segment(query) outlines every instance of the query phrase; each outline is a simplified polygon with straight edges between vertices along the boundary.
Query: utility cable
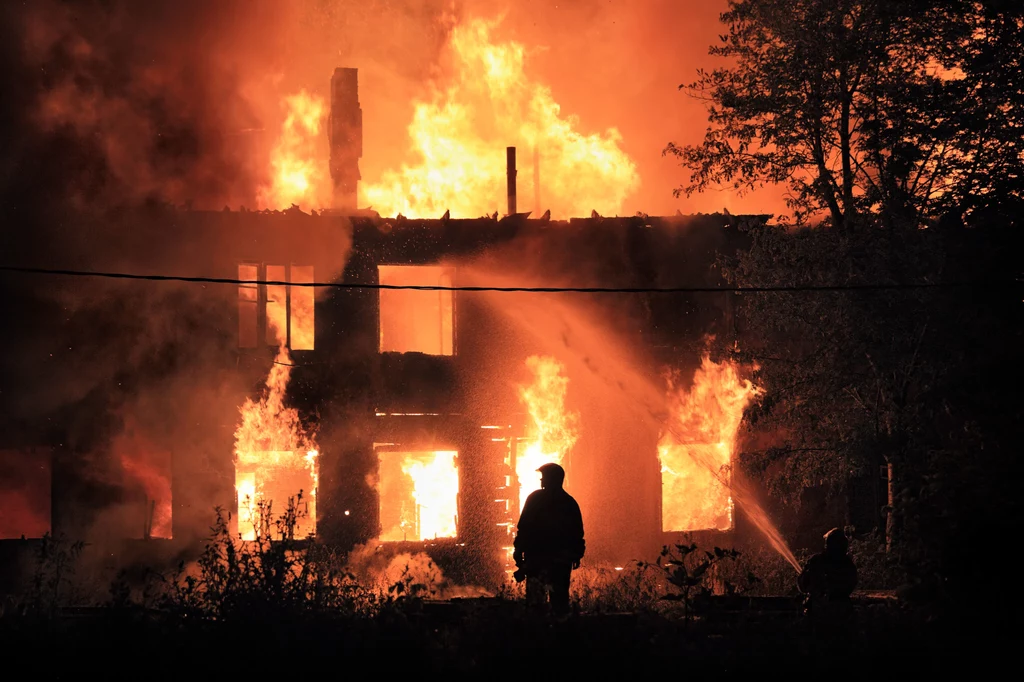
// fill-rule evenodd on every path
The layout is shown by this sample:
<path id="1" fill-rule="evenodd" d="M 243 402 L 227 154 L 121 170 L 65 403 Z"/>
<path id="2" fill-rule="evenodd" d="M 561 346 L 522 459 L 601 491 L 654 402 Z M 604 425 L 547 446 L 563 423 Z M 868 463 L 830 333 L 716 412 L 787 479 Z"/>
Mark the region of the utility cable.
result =
<path id="1" fill-rule="evenodd" d="M 789 292 L 872 291 L 963 288 L 1001 288 L 1021 285 L 1018 280 L 1001 280 L 954 282 L 930 282 L 875 284 L 819 285 L 727 286 L 719 287 L 583 287 L 561 286 L 556 287 L 439 285 L 404 285 L 339 282 L 293 282 L 278 280 L 248 280 L 220 277 L 134 274 L 130 273 L 73 270 L 0 265 L 0 272 L 26 274 L 133 280 L 248 285 L 259 285 L 353 289 L 472 292 L 529 293 L 621 293 L 625 294 L 646 293 L 721 293 L 725 292 L 748 293 Z"/>

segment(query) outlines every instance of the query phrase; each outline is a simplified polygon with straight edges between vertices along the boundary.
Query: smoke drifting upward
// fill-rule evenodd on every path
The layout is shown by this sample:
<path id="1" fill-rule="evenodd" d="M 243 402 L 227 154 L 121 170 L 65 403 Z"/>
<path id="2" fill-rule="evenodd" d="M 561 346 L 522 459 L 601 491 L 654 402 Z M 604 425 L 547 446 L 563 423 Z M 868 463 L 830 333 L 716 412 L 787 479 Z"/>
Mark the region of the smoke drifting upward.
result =
<path id="1" fill-rule="evenodd" d="M 584 466 L 586 458 L 603 459 L 601 476 L 578 476 L 574 490 L 580 491 L 580 504 L 592 525 L 601 525 L 603 537 L 613 537 L 620 547 L 642 552 L 642 541 L 636 520 L 643 516 L 646 496 L 623 484 L 634 470 L 644 467 L 637 442 L 652 425 L 667 435 L 662 444 L 692 444 L 692 439 L 717 442 L 699 444 L 686 461 L 730 491 L 733 500 L 771 546 L 799 571 L 799 565 L 781 534 L 759 502 L 755 491 L 736 470 L 728 476 L 721 460 L 699 453 L 710 446 L 732 449 L 746 403 L 760 393 L 748 382 L 739 382 L 736 368 L 703 363 L 703 372 L 694 376 L 695 385 L 711 371 L 727 375 L 727 381 L 711 380 L 680 401 L 677 395 L 670 398 L 653 375 L 651 363 L 636 351 L 644 347 L 611 308 L 566 295 L 541 296 L 517 293 L 481 292 L 478 298 L 564 364 L 570 381 L 582 386 L 591 403 L 590 415 L 599 414 L 599 419 L 587 422 L 588 410 L 580 419 L 583 433 L 594 432 L 597 421 L 616 423 L 615 434 L 625 442 L 602 446 L 617 448 L 625 455 L 612 459 L 588 453 L 586 442 L 573 449 L 581 469 L 597 466 L 597 461 Z M 471 285 L 508 286 L 532 281 L 525 267 L 515 272 L 497 272 L 469 264 L 460 269 L 461 280 Z M 624 507 L 632 510 L 627 517 L 619 512 Z M 712 395 L 720 389 L 730 396 Z M 687 528 L 663 528 L 668 531 Z"/>
<path id="2" fill-rule="evenodd" d="M 1 8 L 5 35 L 2 61 L 5 98 L 0 126 L 8 151 L 0 169 L 0 186 L 8 214 L 38 213 L 37 204 L 73 202 L 76 207 L 110 207 L 149 199 L 212 209 L 256 205 L 259 190 L 268 186 L 269 160 L 289 112 L 285 99 L 304 91 L 327 102 L 330 75 L 337 66 L 359 67 L 364 123 L 363 179 L 372 186 L 407 164 L 418 164 L 418 150 L 408 134 L 417 102 L 432 102 L 434 92 L 450 87 L 459 70 L 450 58 L 453 31 L 480 19 L 497 22 L 492 40 L 525 47 L 526 78 L 548 89 L 575 130 L 586 137 L 617 129 L 622 151 L 635 162 L 641 183 L 608 177 L 611 194 L 624 193 L 622 213 L 666 214 L 697 211 L 770 212 L 782 206 L 772 190 L 741 198 L 728 191 L 680 200 L 671 197 L 684 172 L 660 153 L 668 141 L 684 144 L 699 141 L 707 124 L 702 104 L 677 91 L 698 69 L 716 66 L 706 48 L 715 41 L 725 0 L 702 4 L 655 0 L 642 3 L 595 3 L 587 1 L 419 0 L 399 3 L 371 0 L 282 2 L 278 0 L 112 2 L 51 0 Z M 313 153 L 326 169 L 326 133 Z"/>
<path id="3" fill-rule="evenodd" d="M 257 71 L 267 63 L 255 47 L 275 44 L 268 23 L 276 9 L 246 2 L 209 3 L 187 0 L 183 2 L 52 2 L 30 3 L 16 19 L 20 26 L 18 68 L 21 79 L 19 166 L 30 174 L 21 182 L 66 199 L 79 208 L 106 207 L 151 200 L 219 207 L 251 196 L 256 176 L 246 132 L 261 127 L 257 111 L 244 95 L 247 75 L 236 67 L 245 62 Z"/>
<path id="4" fill-rule="evenodd" d="M 4 3 L 0 11 L 0 84 L 5 94 L 0 109 L 0 131 L 6 152 L 0 165 L 0 204 L 4 212 L 0 249 L 4 263 L 102 270 L 231 276 L 241 242 L 230 218 L 159 210 L 161 203 L 207 209 L 253 204 L 267 171 L 268 131 L 280 130 L 282 93 L 293 89 L 280 67 L 299 26 L 284 2 L 107 1 Z M 172 473 L 162 454 L 174 451 L 176 474 L 216 479 L 216 454 L 228 453 L 239 407 L 251 387 L 245 371 L 237 367 L 237 295 L 230 287 L 3 276 L 0 315 L 13 330 L 0 341 L 0 427 L 7 447 L 20 449 L 44 443 L 59 445 L 62 469 L 77 483 L 61 492 L 69 501 L 63 530 L 86 530 L 93 522 L 114 538 L 120 524 L 138 538 L 147 527 L 153 535 L 169 533 L 164 512 Z M 350 235 L 339 229 L 304 240 L 307 251 L 323 254 L 316 273 L 328 279 L 339 273 L 348 254 Z M 194 485 L 194 514 L 210 511 L 207 503 L 221 493 L 201 482 Z M 148 523 L 143 524 L 145 500 L 156 503 Z M 279 223 L 281 233 L 304 226 L 290 221 Z M 103 510 L 94 518 L 78 509 Z M 320 72 L 318 82 L 329 81 L 328 70 Z"/>
<path id="5" fill-rule="evenodd" d="M 0 8 L 5 36 L 2 59 L 5 99 L 0 133 L 9 143 L 0 183 L 7 209 L 36 214 L 40 202 L 70 204 L 77 210 L 120 206 L 150 200 L 210 209 L 256 205 L 258 190 L 268 184 L 269 158 L 287 116 L 286 98 L 304 90 L 329 101 L 328 85 L 335 66 L 356 66 L 364 73 L 361 94 L 373 107 L 367 126 L 369 139 L 385 140 L 405 128 L 413 99 L 433 72 L 452 21 L 452 2 L 441 0 L 404 3 L 341 1 L 230 0 L 219 2 L 156 0 L 149 2 L 82 0 L 44 1 Z M 319 153 L 326 168 L 327 144 L 325 131 Z M 370 150 L 388 146 L 368 143 Z"/>

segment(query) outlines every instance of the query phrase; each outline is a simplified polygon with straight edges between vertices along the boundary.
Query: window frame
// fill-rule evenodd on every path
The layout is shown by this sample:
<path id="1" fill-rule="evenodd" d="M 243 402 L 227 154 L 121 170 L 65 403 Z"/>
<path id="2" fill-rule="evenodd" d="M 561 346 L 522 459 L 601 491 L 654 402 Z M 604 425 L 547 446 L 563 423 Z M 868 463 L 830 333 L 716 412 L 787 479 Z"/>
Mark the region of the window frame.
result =
<path id="1" fill-rule="evenodd" d="M 385 529 L 381 526 L 377 532 L 376 540 L 383 543 L 420 543 L 454 541 L 458 541 L 462 538 L 464 519 L 462 506 L 464 478 L 462 466 L 462 451 L 452 443 L 437 443 L 430 445 L 413 445 L 394 443 L 373 443 L 374 459 L 374 468 L 373 472 L 376 479 L 373 489 L 377 498 L 376 503 L 377 523 L 381 524 L 382 501 L 380 491 L 382 483 L 381 474 L 381 455 L 413 454 L 439 452 L 454 452 L 454 464 L 457 475 L 458 488 L 455 497 L 455 534 L 451 536 L 444 536 L 436 538 L 405 540 L 382 540 Z"/>
<path id="2" fill-rule="evenodd" d="M 255 345 L 242 345 L 242 314 L 241 304 L 250 302 L 242 297 L 242 291 L 253 285 L 238 284 L 238 329 L 237 348 L 242 349 L 256 349 L 276 346 L 270 339 L 271 333 L 267 312 L 270 288 L 282 287 L 285 293 L 284 308 L 285 331 L 284 346 L 292 352 L 308 352 L 316 349 L 316 311 L 315 288 L 312 303 L 312 348 L 296 349 L 292 347 L 293 310 L 292 306 L 293 268 L 309 268 L 311 273 L 311 281 L 315 282 L 316 265 L 300 265 L 290 262 L 285 264 L 249 261 L 240 261 L 236 264 L 239 271 L 239 279 L 249 279 L 241 276 L 240 268 L 245 267 L 256 267 L 256 279 L 261 283 L 254 286 L 257 293 L 255 301 L 256 313 L 256 334 Z M 269 285 L 264 283 L 270 279 L 267 275 L 268 268 L 283 268 L 285 285 Z M 274 281 L 279 281 L 275 276 Z"/>
<path id="3" fill-rule="evenodd" d="M 383 319 L 381 301 L 381 296 L 385 290 L 378 288 L 376 302 L 376 328 L 377 350 L 378 354 L 395 354 L 418 353 L 426 356 L 438 358 L 454 358 L 459 354 L 458 345 L 458 291 L 451 291 L 451 318 L 450 323 L 451 329 L 450 354 L 443 354 L 426 353 L 422 351 L 410 350 L 403 351 L 383 350 L 381 343 L 383 328 Z M 440 268 L 443 274 L 448 273 L 451 287 L 457 286 L 458 267 L 451 265 L 446 265 L 438 263 L 402 263 L 380 262 L 375 264 L 374 271 L 374 283 L 379 286 L 381 282 L 381 268 Z M 438 291 L 439 295 L 444 291 Z"/>

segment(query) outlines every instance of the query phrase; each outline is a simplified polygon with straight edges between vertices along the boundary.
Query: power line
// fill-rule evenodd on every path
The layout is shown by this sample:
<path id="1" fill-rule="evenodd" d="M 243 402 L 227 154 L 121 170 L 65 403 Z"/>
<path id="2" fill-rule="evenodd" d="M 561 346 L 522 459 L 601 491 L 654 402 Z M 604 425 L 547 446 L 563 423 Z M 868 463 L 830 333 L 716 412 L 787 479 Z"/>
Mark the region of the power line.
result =
<path id="1" fill-rule="evenodd" d="M 839 291 L 874 291 L 963 288 L 1001 288 L 1020 285 L 1021 281 L 1009 280 L 998 280 L 967 282 L 931 282 L 884 284 L 810 285 L 797 285 L 721 287 L 540 287 L 408 285 L 336 282 L 293 282 L 278 280 L 246 280 L 233 278 L 169 275 L 151 275 L 115 272 L 87 271 L 0 265 L 0 272 L 27 274 L 134 280 L 245 285 L 260 285 L 304 287 L 324 287 L 346 289 L 435 291 L 470 292 L 543 293 L 717 293 L 730 292 L 745 293 Z"/>

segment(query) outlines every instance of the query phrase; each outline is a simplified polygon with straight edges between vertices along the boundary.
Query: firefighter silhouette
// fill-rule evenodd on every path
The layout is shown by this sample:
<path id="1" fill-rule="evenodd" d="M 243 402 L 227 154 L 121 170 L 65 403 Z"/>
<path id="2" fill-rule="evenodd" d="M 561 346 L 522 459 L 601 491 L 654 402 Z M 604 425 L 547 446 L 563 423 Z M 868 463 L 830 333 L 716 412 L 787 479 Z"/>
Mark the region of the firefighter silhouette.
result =
<path id="1" fill-rule="evenodd" d="M 847 552 L 849 543 L 843 529 L 835 528 L 825 534 L 825 551 L 814 555 L 807 561 L 797 581 L 800 591 L 806 594 L 808 607 L 827 604 L 840 605 L 847 604 L 857 582 L 857 572 L 855 564 Z"/>
<path id="2" fill-rule="evenodd" d="M 565 470 L 560 466 L 549 462 L 538 469 L 541 474 L 541 488 L 530 494 L 526 501 L 518 523 L 513 555 L 517 568 L 514 576 L 518 583 L 525 578 L 527 602 L 535 606 L 544 604 L 549 599 L 553 611 L 562 615 L 569 611 L 569 587 L 572 570 L 578 568 L 585 552 L 584 530 L 581 513 L 576 500 L 563 489 Z"/>

